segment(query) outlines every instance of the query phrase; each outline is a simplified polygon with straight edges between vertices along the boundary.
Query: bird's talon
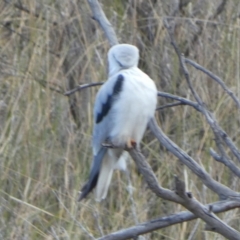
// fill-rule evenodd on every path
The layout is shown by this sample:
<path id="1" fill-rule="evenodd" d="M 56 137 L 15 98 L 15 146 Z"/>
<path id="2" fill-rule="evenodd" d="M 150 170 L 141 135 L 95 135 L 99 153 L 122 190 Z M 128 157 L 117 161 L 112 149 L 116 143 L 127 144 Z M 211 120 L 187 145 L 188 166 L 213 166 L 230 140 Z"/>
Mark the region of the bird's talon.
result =
<path id="1" fill-rule="evenodd" d="M 136 148 L 136 144 L 137 145 L 135 141 L 133 140 L 131 140 L 131 144 L 132 148 Z"/>
<path id="2" fill-rule="evenodd" d="M 126 145 L 126 148 L 129 149 L 136 148 L 136 142 L 135 141 L 131 139 L 131 140 L 128 141 Z"/>

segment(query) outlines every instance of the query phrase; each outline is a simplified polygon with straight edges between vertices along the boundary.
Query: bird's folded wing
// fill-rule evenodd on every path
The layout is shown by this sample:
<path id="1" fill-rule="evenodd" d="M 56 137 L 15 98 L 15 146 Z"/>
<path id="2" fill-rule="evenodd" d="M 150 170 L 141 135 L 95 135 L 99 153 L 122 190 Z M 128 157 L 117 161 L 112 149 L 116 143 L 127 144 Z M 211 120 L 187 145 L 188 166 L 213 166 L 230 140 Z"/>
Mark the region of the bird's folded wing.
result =
<path id="1" fill-rule="evenodd" d="M 104 156 L 106 154 L 107 148 L 102 147 L 96 156 L 94 156 L 94 157 L 90 173 L 88 182 L 84 185 L 81 191 L 78 201 L 80 201 L 87 196 L 92 189 L 96 186 L 99 174 Z"/>
<path id="2" fill-rule="evenodd" d="M 93 137 L 92 141 L 94 153 L 96 154 L 99 150 L 101 148 L 101 144 L 106 141 L 110 131 L 112 129 L 114 122 L 113 124 L 114 118 L 114 114 L 111 110 L 114 104 L 118 99 L 118 97 L 122 91 L 124 82 L 124 78 L 122 74 L 117 74 L 119 75 L 114 76 L 111 78 L 102 86 L 97 95 L 94 108 L 94 119 L 95 123 L 94 124 Z"/>

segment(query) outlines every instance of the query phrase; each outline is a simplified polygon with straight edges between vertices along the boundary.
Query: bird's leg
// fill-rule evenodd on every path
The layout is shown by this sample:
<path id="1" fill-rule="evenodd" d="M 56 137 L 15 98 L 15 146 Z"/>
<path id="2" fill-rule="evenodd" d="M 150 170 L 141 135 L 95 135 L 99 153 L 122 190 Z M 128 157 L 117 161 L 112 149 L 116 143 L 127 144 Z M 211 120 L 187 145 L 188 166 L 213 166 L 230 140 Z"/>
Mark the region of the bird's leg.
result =
<path id="1" fill-rule="evenodd" d="M 136 144 L 137 145 L 135 140 L 131 139 L 129 139 L 126 144 L 127 149 L 129 149 L 136 148 Z"/>
<path id="2" fill-rule="evenodd" d="M 122 148 L 126 150 L 128 150 L 129 148 L 129 150 L 134 148 L 135 149 L 137 148 L 137 144 L 135 140 L 131 139 L 129 139 L 126 143 L 124 147 L 124 145 L 122 146 L 115 145 L 115 144 L 107 140 L 107 141 L 102 143 L 102 146 L 106 148 Z"/>
<path id="3" fill-rule="evenodd" d="M 136 148 L 137 144 L 136 141 L 132 140 L 131 139 L 131 144 L 133 148 Z"/>

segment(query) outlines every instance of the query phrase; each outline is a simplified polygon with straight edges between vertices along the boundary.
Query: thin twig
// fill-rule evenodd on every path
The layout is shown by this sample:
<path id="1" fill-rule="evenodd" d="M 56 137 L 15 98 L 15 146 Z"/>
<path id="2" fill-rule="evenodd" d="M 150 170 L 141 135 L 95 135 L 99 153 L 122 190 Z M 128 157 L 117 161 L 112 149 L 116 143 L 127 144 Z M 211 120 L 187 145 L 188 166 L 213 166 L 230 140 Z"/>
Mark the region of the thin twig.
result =
<path id="1" fill-rule="evenodd" d="M 170 94 L 171 93 L 159 92 L 158 91 L 158 96 L 172 99 L 176 100 L 182 103 L 182 104 L 191 106 L 196 109 L 196 110 L 201 112 L 201 109 L 198 103 L 194 102 L 182 97 Z"/>
<path id="2" fill-rule="evenodd" d="M 236 146 L 231 139 L 221 127 L 220 127 L 210 111 L 208 110 L 207 109 L 205 105 L 192 86 L 189 75 L 187 67 L 186 67 L 184 59 L 180 52 L 180 51 L 175 41 L 173 33 L 173 29 L 168 24 L 166 20 L 165 22 L 165 26 L 168 30 L 172 46 L 173 46 L 176 53 L 179 59 L 179 62 L 181 70 L 184 75 L 190 89 L 194 97 L 198 103 L 200 108 L 200 110 L 205 117 L 213 132 L 215 136 L 217 136 L 221 137 L 226 144 L 239 161 L 240 163 L 240 152 Z"/>
<path id="3" fill-rule="evenodd" d="M 187 105 L 185 103 L 179 102 L 176 102 L 172 103 L 166 104 L 162 106 L 156 108 L 156 111 L 163 110 L 163 109 L 177 106 L 182 105 Z"/>
<path id="4" fill-rule="evenodd" d="M 96 86 L 102 85 L 104 82 L 95 82 L 97 83 L 92 83 L 80 85 L 75 88 L 64 93 L 65 96 L 68 96 L 76 92 L 77 91 L 79 91 L 86 88 Z"/>
<path id="5" fill-rule="evenodd" d="M 169 25 L 167 21 L 165 19 L 164 24 L 165 26 L 168 31 L 170 38 L 170 42 L 174 49 L 179 59 L 179 61 L 180 69 L 182 73 L 185 77 L 186 80 L 188 84 L 189 89 L 190 87 L 191 92 L 198 103 L 201 107 L 204 105 L 201 99 L 198 95 L 196 91 L 194 89 L 191 84 L 188 70 L 185 65 L 185 62 L 183 61 L 183 57 L 176 43 L 175 39 L 173 35 L 174 29 L 174 24 Z"/>
<path id="6" fill-rule="evenodd" d="M 211 156 L 217 161 L 222 163 L 230 169 L 234 174 L 240 178 L 240 168 L 236 166 L 236 164 L 231 160 L 226 156 L 228 155 L 220 155 L 222 156 L 218 155 L 211 147 L 210 152 Z"/>
<path id="7" fill-rule="evenodd" d="M 173 95 L 169 93 L 162 92 L 158 92 L 158 96 L 173 99 L 178 101 L 180 102 L 167 104 L 166 105 L 159 107 L 155 110 L 161 110 L 165 108 L 174 107 L 172 106 L 187 105 L 191 106 L 194 108 L 198 111 L 200 111 L 199 105 L 195 102 L 193 102 L 185 98 L 183 98 L 179 96 Z M 80 85 L 75 88 L 64 93 L 65 96 L 69 96 L 77 91 L 79 91 L 86 88 L 91 87 L 102 85 L 105 82 L 95 82 L 97 83 L 84 84 Z"/>
<path id="8" fill-rule="evenodd" d="M 208 75 L 211 78 L 217 82 L 223 89 L 233 100 L 236 104 L 239 109 L 240 109 L 240 102 L 238 98 L 235 95 L 226 85 L 221 79 L 210 71 L 198 64 L 192 60 L 188 59 L 189 58 L 184 58 L 184 61 L 192 66 Z"/>
<path id="9" fill-rule="evenodd" d="M 118 44 L 118 40 L 114 30 L 111 24 L 106 17 L 98 1 L 96 0 L 88 0 L 88 2 L 90 6 L 93 13 L 93 19 L 97 21 L 103 30 L 111 46 Z"/>

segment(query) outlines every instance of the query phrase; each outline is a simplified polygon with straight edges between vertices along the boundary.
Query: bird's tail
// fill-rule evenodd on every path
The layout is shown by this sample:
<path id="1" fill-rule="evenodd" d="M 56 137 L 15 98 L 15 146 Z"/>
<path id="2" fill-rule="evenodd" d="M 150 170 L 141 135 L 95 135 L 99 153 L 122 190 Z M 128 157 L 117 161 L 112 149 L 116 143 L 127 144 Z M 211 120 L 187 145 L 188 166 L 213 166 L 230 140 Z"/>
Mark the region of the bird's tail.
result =
<path id="1" fill-rule="evenodd" d="M 80 201 L 88 195 L 96 185 L 98 181 L 99 175 L 100 172 L 100 177 L 102 178 L 101 175 L 102 175 L 100 169 L 101 169 L 101 165 L 105 165 L 106 164 L 102 164 L 103 160 L 103 159 L 106 154 L 107 149 L 102 147 L 96 156 L 95 155 L 93 161 L 92 165 L 88 182 L 84 185 L 79 196 L 78 201 Z"/>
<path id="2" fill-rule="evenodd" d="M 115 163 L 112 159 L 108 154 L 106 154 L 103 160 L 100 172 L 99 173 L 96 189 L 95 196 L 96 201 L 100 201 L 106 198 L 108 191 L 109 186 L 111 181 L 112 175 L 115 168 Z"/>

